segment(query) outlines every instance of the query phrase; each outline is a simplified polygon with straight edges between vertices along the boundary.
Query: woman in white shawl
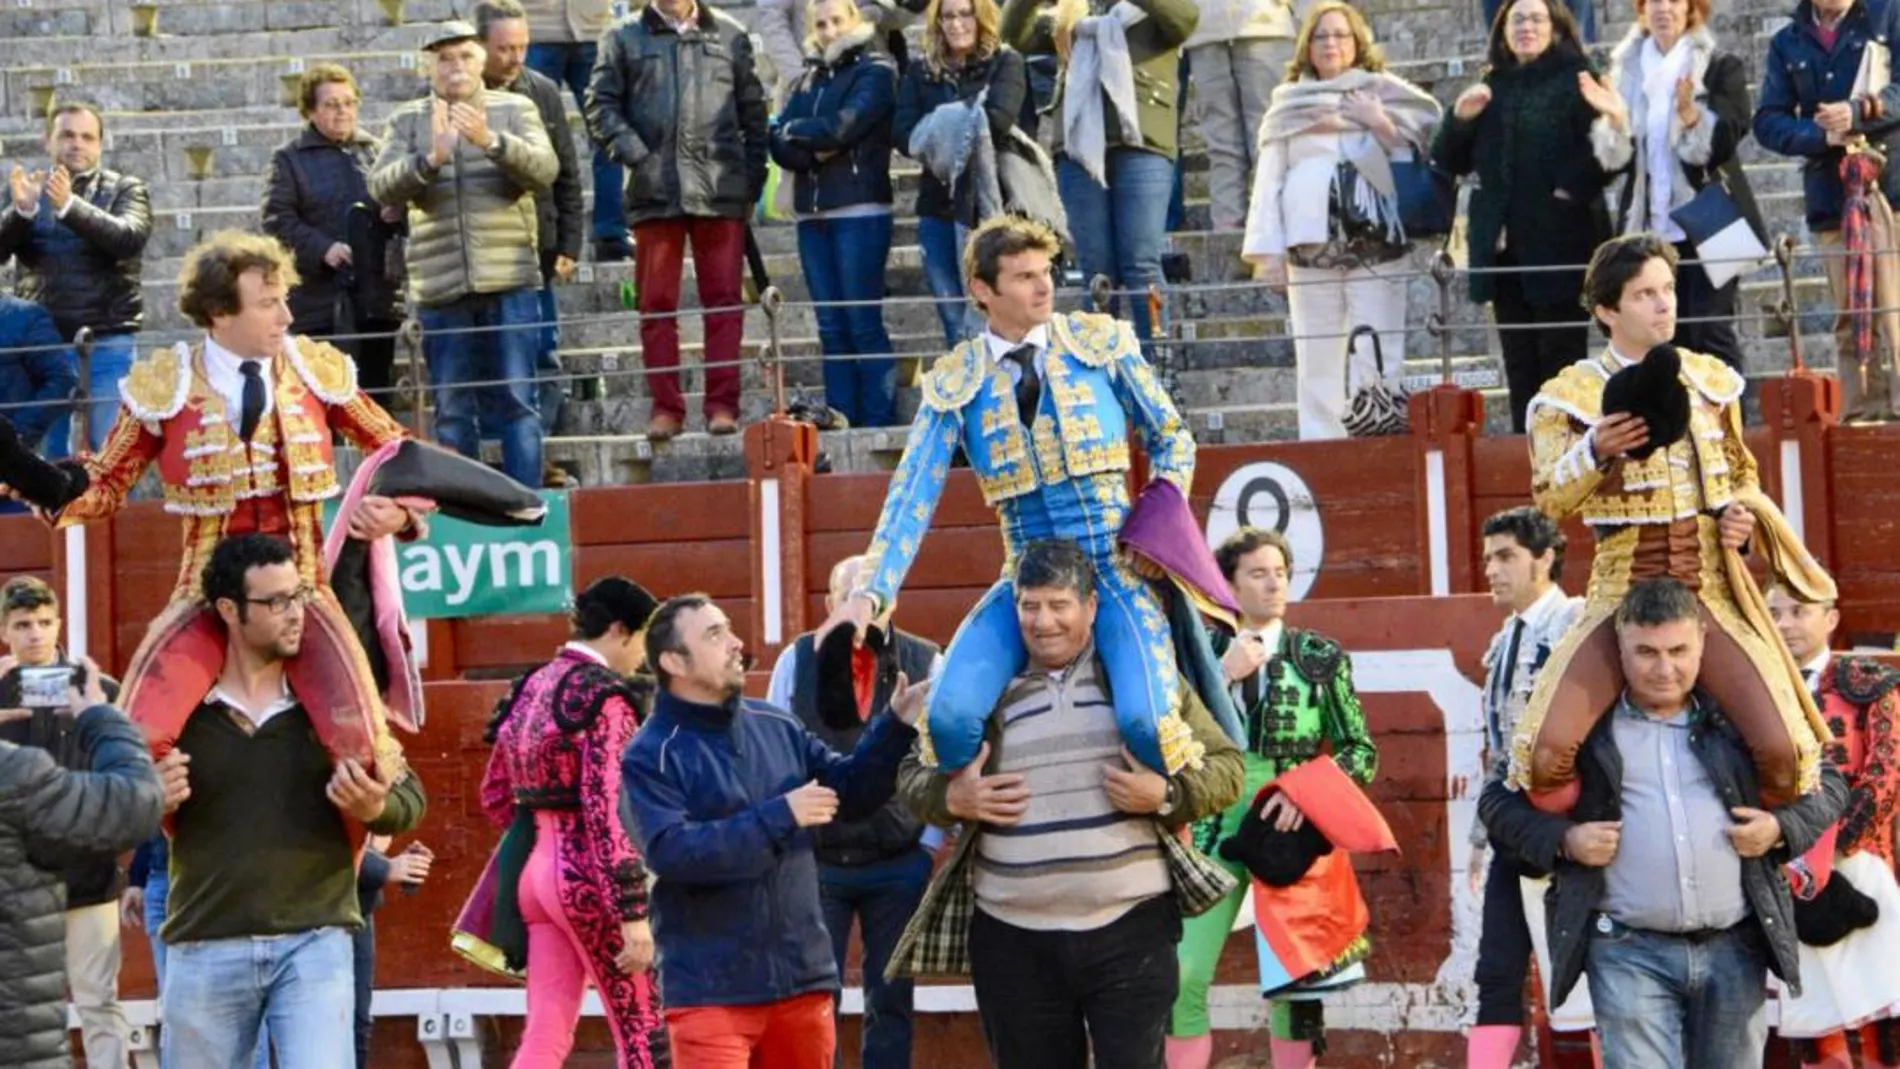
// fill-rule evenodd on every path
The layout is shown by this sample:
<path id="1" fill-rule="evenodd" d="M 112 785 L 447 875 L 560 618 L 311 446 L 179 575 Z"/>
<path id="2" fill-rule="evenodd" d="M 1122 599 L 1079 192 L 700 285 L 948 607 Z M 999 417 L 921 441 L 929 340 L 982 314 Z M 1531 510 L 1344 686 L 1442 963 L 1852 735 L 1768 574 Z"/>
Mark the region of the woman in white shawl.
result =
<path id="1" fill-rule="evenodd" d="M 1302 26 L 1285 80 L 1275 91 L 1259 133 L 1261 143 L 1242 255 L 1256 266 L 1256 276 L 1287 292 L 1295 345 L 1300 438 L 1343 438 L 1350 390 L 1365 387 L 1378 376 L 1373 346 L 1364 343 L 1349 353 L 1348 334 L 1365 324 L 1375 329 L 1388 383 L 1395 385 L 1403 369 L 1407 286 L 1403 259 L 1410 245 L 1400 224 L 1390 162 L 1395 157 L 1423 154 L 1442 110 L 1432 96 L 1387 71 L 1364 17 L 1348 3 L 1333 0 L 1313 7 Z"/>

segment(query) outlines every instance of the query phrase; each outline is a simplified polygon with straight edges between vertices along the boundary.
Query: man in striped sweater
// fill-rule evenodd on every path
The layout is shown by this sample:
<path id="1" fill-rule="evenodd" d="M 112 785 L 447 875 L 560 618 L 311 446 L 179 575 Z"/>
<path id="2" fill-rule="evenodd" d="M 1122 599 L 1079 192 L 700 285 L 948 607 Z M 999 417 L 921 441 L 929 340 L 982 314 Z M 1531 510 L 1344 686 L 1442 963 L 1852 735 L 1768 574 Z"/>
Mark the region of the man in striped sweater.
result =
<path id="1" fill-rule="evenodd" d="M 1242 755 L 1190 690 L 1183 690 L 1182 715 L 1193 736 L 1193 754 L 1179 773 L 1165 778 L 1134 759 L 1124 743 L 1093 636 L 1097 606 L 1095 571 L 1086 553 L 1072 540 L 1033 541 L 1019 552 L 1014 578 L 1019 624 L 1029 663 L 1005 689 L 976 758 L 953 776 L 941 774 L 914 748 L 899 775 L 899 795 L 928 824 L 962 823 L 958 850 L 933 883 L 894 955 L 894 975 L 969 974 L 996 1069 L 1085 1069 L 1092 1051 L 1096 1069 L 1162 1069 L 1164 1037 L 1178 982 L 1175 948 L 1183 916 L 1202 912 L 1233 886 L 1232 878 L 1177 837 L 1175 829 L 1232 804 L 1242 787 Z"/>

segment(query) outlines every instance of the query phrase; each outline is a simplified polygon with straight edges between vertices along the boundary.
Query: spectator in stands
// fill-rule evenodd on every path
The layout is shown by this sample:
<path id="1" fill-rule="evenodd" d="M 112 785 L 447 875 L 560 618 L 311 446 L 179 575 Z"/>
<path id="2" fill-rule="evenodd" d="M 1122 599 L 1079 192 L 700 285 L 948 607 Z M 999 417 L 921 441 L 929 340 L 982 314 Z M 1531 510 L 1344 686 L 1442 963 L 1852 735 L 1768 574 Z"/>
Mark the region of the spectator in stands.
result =
<path id="1" fill-rule="evenodd" d="M 747 219 L 765 184 L 768 150 L 766 104 L 749 37 L 742 24 L 700 0 L 654 0 L 604 38 L 586 102 L 590 134 L 630 171 L 625 202 L 637 244 L 636 275 L 642 346 L 653 409 L 645 432 L 651 440 L 667 440 L 681 431 L 686 405 L 679 384 L 679 301 L 686 244 L 692 244 L 699 299 L 705 310 L 705 414 L 709 433 L 737 432 L 741 392 L 739 363 L 743 323 L 741 279 Z"/>
<path id="2" fill-rule="evenodd" d="M 369 1052 L 374 1026 L 372 1011 L 376 946 L 374 914 L 385 903 L 385 891 L 392 884 L 409 893 L 416 891 L 429 877 L 434 854 L 419 841 L 411 843 L 402 853 L 390 857 L 391 836 L 374 834 L 368 841 L 357 875 L 357 900 L 364 923 L 352 933 L 352 948 L 354 987 L 353 1030 L 355 1049 L 355 1069 L 369 1069 Z"/>
<path id="3" fill-rule="evenodd" d="M 780 110 L 806 66 L 811 23 L 810 0 L 759 0 L 753 27 L 772 70 L 774 111 Z M 864 23 L 873 27 L 868 44 L 871 50 L 889 59 L 890 49 L 882 30 L 899 30 L 921 7 L 921 0 L 865 0 L 861 4 L 854 0 Z"/>
<path id="4" fill-rule="evenodd" d="M 1118 5 L 1106 0 L 1063 0 L 1049 21 L 1042 20 L 1040 0 L 1009 0 L 1003 7 L 999 31 L 1003 41 L 1028 55 L 1055 53 L 1063 66 L 1053 108 L 1060 119 L 1052 140 L 1060 192 L 1084 277 L 1106 276 L 1118 290 L 1131 291 L 1116 300 L 1144 343 L 1166 328 L 1151 321 L 1147 290 L 1164 282 L 1161 264 L 1177 146 L 1177 76 L 1180 48 L 1198 24 L 1199 10 L 1194 0 L 1134 0 Z M 1125 40 L 1126 56 L 1119 55 L 1118 43 Z"/>
<path id="5" fill-rule="evenodd" d="M 1586 45 L 1593 45 L 1596 41 L 1595 10 L 1596 0 L 1565 0 L 1566 5 L 1578 27 L 1580 40 Z M 1497 12 L 1503 0 L 1481 0 L 1481 7 L 1485 26 L 1489 27 L 1494 23 Z"/>
<path id="6" fill-rule="evenodd" d="M 115 850 L 97 853 L 64 852 L 55 868 L 65 885 L 65 982 L 78 1015 L 88 1066 L 127 1068 L 127 1024 L 118 993 L 121 947 L 118 903 L 123 876 Z M 17 576 L 0 588 L 0 642 L 7 650 L 0 658 L 0 740 L 49 752 L 62 768 L 83 772 L 90 759 L 80 748 L 75 724 L 64 708 L 22 708 L 23 670 L 66 667 L 83 686 L 85 677 L 95 676 L 105 703 L 117 702 L 119 686 L 88 659 L 75 665 L 60 647 L 61 623 L 59 599 L 51 587 L 38 577 Z"/>
<path id="7" fill-rule="evenodd" d="M 923 56 L 905 71 L 899 89 L 892 134 L 898 150 L 912 155 L 912 136 L 921 121 L 941 106 L 965 106 L 982 95 L 994 147 L 1010 144 L 1012 128 L 1018 128 L 1027 93 L 1023 55 L 1003 45 L 998 33 L 1000 14 L 995 0 L 933 0 L 924 15 Z M 981 330 L 966 298 L 962 276 L 962 253 L 968 234 L 981 220 L 976 217 L 975 198 L 966 181 L 955 189 L 927 167 L 920 176 L 915 205 L 924 270 L 930 291 L 935 296 L 947 346 L 952 347 Z"/>
<path id="8" fill-rule="evenodd" d="M 382 145 L 357 125 L 361 94 L 353 77 L 345 67 L 321 62 L 306 69 L 298 85 L 299 110 L 308 126 L 273 154 L 266 179 L 261 228 L 292 252 L 301 282 L 290 293 L 291 310 L 299 330 L 311 336 L 346 335 L 335 343 L 356 360 L 359 385 L 381 404 L 389 405 L 396 332 L 400 326 L 400 310 L 387 286 L 358 284 L 364 272 L 382 273 L 383 264 L 367 262 L 370 253 L 351 239 L 374 225 L 392 225 L 402 219 L 400 208 L 380 208 L 369 199 L 368 176 Z"/>
<path id="9" fill-rule="evenodd" d="M 353 852 L 367 834 L 399 834 L 419 822 L 426 802 L 415 774 L 397 761 L 366 769 L 353 758 L 335 761 L 319 740 L 308 712 L 289 685 L 284 663 L 302 648 L 306 604 L 311 594 L 286 542 L 266 535 L 250 534 L 223 538 L 212 552 L 200 579 L 204 601 L 217 613 L 228 638 L 219 679 L 160 764 L 161 772 L 184 768 L 188 777 L 183 799 L 173 806 L 170 909 L 161 933 L 169 948 L 162 999 L 164 1061 L 173 1066 L 234 1067 L 250 1059 L 261 1023 L 268 1020 L 279 1069 L 331 1069 L 352 1063 L 353 954 L 347 930 L 361 925 Z"/>
<path id="10" fill-rule="evenodd" d="M 1559 586 L 1566 540 L 1554 521 L 1532 506 L 1520 506 L 1491 515 L 1482 526 L 1484 572 L 1494 605 L 1510 613 L 1486 650 L 1482 706 L 1485 736 L 1483 761 L 1488 781 L 1502 778 L 1519 716 L 1552 649 L 1582 612 L 1582 599 L 1567 596 Z M 1519 879 L 1532 877 L 1547 885 L 1547 875 L 1524 868 L 1510 852 L 1497 851 L 1486 861 L 1488 841 L 1482 822 L 1473 820 L 1468 875 L 1474 895 L 1482 892 L 1482 917 L 1475 975 L 1478 997 L 1475 1025 L 1468 1034 L 1466 1069 L 1510 1069 L 1515 1061 L 1524 1021 L 1523 997 L 1535 940 L 1541 942 L 1542 933 L 1530 931 L 1525 908 L 1528 901 L 1541 911 L 1541 896 L 1527 899 Z M 1547 982 L 1548 965 L 1540 969 Z"/>
<path id="11" fill-rule="evenodd" d="M 865 1069 L 907 1069 L 911 1065 L 913 981 L 887 978 L 885 971 L 906 924 L 918 906 L 932 870 L 932 853 L 943 837 L 894 799 L 863 820 L 840 820 L 814 830 L 821 900 L 839 974 L 844 972 L 854 917 L 863 943 L 864 1008 L 860 1065 Z M 888 612 L 864 640 L 851 642 L 849 658 L 833 658 L 834 644 L 820 648 L 814 632 L 800 636 L 782 652 L 774 668 L 767 696 L 768 705 L 793 712 L 816 738 L 842 752 L 854 750 L 873 714 L 888 704 L 897 674 L 910 679 L 934 679 L 942 658 L 935 644 L 894 628 Z M 867 561 L 859 555 L 841 560 L 831 571 L 827 596 L 827 612 L 848 597 Z M 852 694 L 852 703 L 826 702 L 820 696 Z"/>
<path id="12" fill-rule="evenodd" d="M 892 62 L 870 51 L 875 27 L 861 16 L 854 0 L 811 0 L 810 65 L 794 83 L 771 131 L 772 158 L 793 176 L 800 261 L 818 321 L 827 404 L 856 427 L 881 427 L 895 424 L 892 344 L 882 316 L 886 266 L 892 238 L 891 134 L 898 76 Z"/>
<path id="13" fill-rule="evenodd" d="M 505 964 L 527 971 L 529 1012 L 512 1069 L 558 1069 L 568 1062 L 588 985 L 597 989 L 621 1067 L 645 1069 L 664 1057 L 664 1035 L 656 996 L 648 869 L 631 842 L 622 815 L 621 759 L 651 703 L 630 684 L 645 659 L 645 629 L 658 604 L 646 590 L 623 576 L 606 576 L 591 584 L 574 599 L 571 639 L 552 660 L 525 674 L 496 709 L 485 738 L 494 744 L 480 791 L 482 812 L 506 833 L 491 862 L 499 892 L 496 927 L 514 936 L 500 941 Z M 532 849 L 513 848 L 531 839 Z"/>
<path id="14" fill-rule="evenodd" d="M 1388 72 L 1363 15 L 1349 3 L 1330 0 L 1311 9 L 1301 29 L 1293 61 L 1257 134 L 1262 156 L 1254 182 L 1243 251 L 1271 285 L 1287 293 L 1295 346 L 1300 438 L 1344 438 L 1351 393 L 1383 378 L 1395 388 L 1403 374 L 1409 266 L 1402 262 L 1410 247 L 1399 219 L 1396 193 L 1382 192 L 1373 177 L 1391 172 L 1390 159 L 1415 157 L 1425 151 L 1442 110 L 1430 94 Z M 1351 333 L 1363 325 L 1377 332 L 1363 339 Z"/>
<path id="15" fill-rule="evenodd" d="M 1741 372 L 1743 354 L 1732 323 L 1739 281 L 1715 288 L 1687 234 L 1671 215 L 1711 182 L 1720 183 L 1758 237 L 1767 234 L 1739 157 L 1739 145 L 1748 135 L 1752 110 L 1745 65 L 1739 55 L 1719 49 L 1709 23 L 1710 0 L 1636 0 L 1637 22 L 1613 52 L 1607 78 L 1579 82 L 1586 99 L 1598 113 L 1591 134 L 1597 160 L 1606 172 L 1622 175 L 1621 191 L 1615 198 L 1618 233 L 1654 232 L 1675 244 L 1679 255 L 1677 345 L 1718 357 Z"/>
<path id="16" fill-rule="evenodd" d="M 54 321 L 42 305 L 0 292 L 0 416 L 12 423 L 21 443 L 37 451 L 77 384 L 76 370 Z"/>
<path id="17" fill-rule="evenodd" d="M 583 105 L 597 56 L 597 42 L 614 25 L 613 0 L 520 0 L 527 13 L 530 41 L 525 58 L 527 66 L 570 90 L 578 106 Z M 594 258 L 597 262 L 624 261 L 631 257 L 632 251 L 621 194 L 625 184 L 625 173 L 602 146 L 594 149 L 592 160 L 594 198 L 591 211 Z"/>
<path id="18" fill-rule="evenodd" d="M 1276 85 L 1283 79 L 1295 54 L 1294 41 L 1312 0 L 1209 0 L 1200 4 L 1200 19 L 1193 33 L 1182 46 L 1193 90 L 1193 122 L 1205 138 L 1212 227 L 1216 230 L 1240 230 L 1245 226 L 1257 157 L 1256 139 Z"/>
<path id="19" fill-rule="evenodd" d="M 1180 984 L 1175 952 L 1184 917 L 1202 914 L 1234 887 L 1233 879 L 1178 838 L 1178 830 L 1233 803 L 1241 794 L 1242 755 L 1188 686 L 1182 687 L 1180 715 L 1191 735 L 1183 741 L 1197 756 L 1167 778 L 1138 763 L 1123 742 L 1094 635 L 1098 579 L 1087 554 L 1072 540 L 1045 539 L 1027 544 L 1016 558 L 1013 578 L 1019 630 L 1028 657 L 990 716 L 979 753 L 953 776 L 940 772 L 933 756 L 916 747 L 900 771 L 900 798 L 930 824 L 960 824 L 957 850 L 935 878 L 897 951 L 896 975 L 969 974 L 993 1065 L 998 1069 L 1042 1069 L 1093 1064 L 1100 1069 L 1152 1069 L 1162 1064 L 1170 1010 Z"/>
<path id="20" fill-rule="evenodd" d="M 1576 759 L 1581 793 L 1568 816 L 1546 814 L 1500 780 L 1485 786 L 1479 811 L 1496 848 L 1554 875 L 1547 920 L 1552 960 L 1551 1001 L 1561 1002 L 1587 970 L 1605 1066 L 1683 1066 L 1692 1069 L 1761 1069 L 1766 1032 L 1764 972 L 1771 971 L 1799 990 L 1797 943 L 1792 900 L 1780 866 L 1809 849 L 1842 810 L 1848 793 L 1838 771 L 1826 766 L 1819 789 L 1773 811 L 1763 810 L 1752 759 L 1738 732 L 1697 684 L 1705 627 L 1697 596 L 1673 578 L 1634 583 L 1616 612 L 1617 643 L 1627 689 L 1588 737 Z"/>
<path id="21" fill-rule="evenodd" d="M 533 101 L 559 161 L 559 170 L 551 189 L 535 194 L 538 251 L 542 285 L 539 296 L 541 321 L 546 335 L 537 354 L 536 371 L 542 376 L 536 394 L 543 434 L 555 434 L 568 390 L 558 352 L 560 336 L 554 284 L 572 281 L 582 249 L 584 218 L 584 197 L 572 132 L 558 83 L 524 65 L 524 58 L 531 49 L 529 20 L 523 6 L 514 0 L 481 0 L 474 7 L 475 25 L 487 50 L 483 78 L 487 89 L 519 93 Z M 559 470 L 550 466 L 547 474 L 553 478 Z"/>
<path id="22" fill-rule="evenodd" d="M 743 698 L 746 670 L 744 647 L 724 613 L 703 594 L 670 598 L 647 624 L 646 651 L 661 688 L 656 706 L 623 758 L 623 786 L 638 847 L 657 881 L 651 890 L 654 936 L 662 962 L 662 995 L 676 1069 L 831 1069 L 836 1044 L 832 1005 L 841 978 L 825 925 L 810 828 L 869 816 L 891 799 L 899 764 L 915 736 L 929 686 L 899 679 L 887 711 L 872 717 L 850 757 L 835 753 L 795 718 L 767 704 Z"/>
<path id="23" fill-rule="evenodd" d="M 1769 151 L 1801 159 L 1807 227 L 1820 247 L 1834 305 L 1844 313 L 1853 298 L 1847 282 L 1842 223 L 1844 192 L 1840 169 L 1848 145 L 1864 138 L 1890 157 L 1900 134 L 1900 82 L 1889 81 L 1871 93 L 1861 78 L 1869 47 L 1884 53 L 1894 38 L 1891 7 L 1864 0 L 1799 0 L 1789 21 L 1774 33 L 1764 62 L 1753 126 L 1756 139 Z M 1900 414 L 1900 376 L 1893 363 L 1900 358 L 1900 337 L 1893 336 L 1891 315 L 1875 315 L 1872 343 L 1863 361 L 1857 354 L 1853 318 L 1837 313 L 1834 325 L 1837 375 L 1842 384 L 1842 418 L 1885 420 Z M 1890 308 L 1900 301 L 1900 286 L 1890 249 L 1875 262 L 1874 308 Z M 1890 202 L 1900 191 L 1896 167 L 1887 167 L 1882 184 Z M 1893 230 L 1889 207 L 1882 206 L 1869 238 Z"/>
<path id="24" fill-rule="evenodd" d="M 68 1066 L 70 1043 L 64 999 L 64 897 L 59 876 L 44 862 L 68 850 L 91 854 L 126 850 L 155 831 L 167 796 L 152 766 L 141 731 L 106 703 L 98 675 L 89 674 L 84 691 L 75 693 L 72 705 L 75 751 L 87 757 L 83 770 L 66 769 L 44 750 L 0 741 L 0 855 L 0 952 L 0 1004 L 8 1009 L 0 1018 L 0 1064 L 11 1066 Z"/>
<path id="25" fill-rule="evenodd" d="M 1489 72 L 1457 98 L 1450 117 L 1440 126 L 1432 154 L 1439 167 L 1455 175 L 1475 175 L 1478 183 L 1469 200 L 1470 299 L 1493 304 L 1515 432 L 1523 432 L 1528 404 L 1544 382 L 1588 354 L 1588 319 L 1579 302 L 1584 266 L 1610 230 L 1601 192 L 1607 179 L 1591 148 L 1590 128 L 1597 115 L 1580 88 L 1582 79 L 1596 77 L 1569 9 L 1543 0 L 1509 0 L 1493 20 L 1488 43 Z"/>
<path id="26" fill-rule="evenodd" d="M 483 435 L 500 439 L 505 473 L 527 486 L 542 484 L 542 434 L 534 404 L 533 376 L 545 335 L 539 325 L 542 279 L 538 264 L 534 195 L 551 188 L 560 164 L 533 102 L 516 93 L 487 91 L 480 80 L 486 54 L 473 26 L 449 21 L 425 42 L 432 66 L 430 96 L 400 107 L 391 117 L 385 145 L 370 178 L 370 192 L 382 205 L 407 207 L 411 237 L 408 260 L 410 294 L 424 331 L 424 354 L 436 392 L 435 437 L 458 452 L 476 458 Z"/>
<path id="27" fill-rule="evenodd" d="M 0 262 L 14 258 L 18 296 L 46 307 L 64 340 L 71 343 L 82 326 L 93 334 L 89 381 L 88 438 L 91 449 L 101 449 L 117 410 L 119 382 L 129 371 L 135 355 L 134 336 L 142 324 L 142 257 L 152 226 L 148 191 L 142 180 L 105 168 L 101 162 L 105 126 L 101 110 L 89 103 L 67 102 L 54 107 L 46 120 L 46 147 L 54 162 L 50 172 L 13 166 L 10 176 L 10 198 L 0 216 Z M 68 419 L 61 419 L 53 428 L 48 451 L 57 456 L 85 445 L 70 442 Z"/>

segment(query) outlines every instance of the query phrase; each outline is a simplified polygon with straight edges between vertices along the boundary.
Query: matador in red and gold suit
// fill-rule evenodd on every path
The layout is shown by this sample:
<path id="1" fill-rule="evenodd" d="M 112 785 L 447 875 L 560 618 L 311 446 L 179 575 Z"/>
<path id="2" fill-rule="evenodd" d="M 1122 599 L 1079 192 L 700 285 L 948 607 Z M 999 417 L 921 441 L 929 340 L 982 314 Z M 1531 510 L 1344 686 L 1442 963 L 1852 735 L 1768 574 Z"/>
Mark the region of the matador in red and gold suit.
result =
<path id="1" fill-rule="evenodd" d="M 165 754 L 220 675 L 226 643 L 222 622 L 201 596 L 201 573 L 218 541 L 228 536 L 260 532 L 287 540 L 310 596 L 301 651 L 286 665 L 292 688 L 308 710 L 323 744 L 337 758 L 354 757 L 392 783 L 405 768 L 400 747 L 388 731 L 384 706 L 361 643 L 329 585 L 324 559 L 323 502 L 341 493 L 332 436 L 339 434 L 368 453 L 405 436 L 405 429 L 359 389 L 354 361 L 336 347 L 304 337 L 285 338 L 283 350 L 258 371 L 268 387 L 268 401 L 248 442 L 241 437 L 229 397 L 215 385 L 219 372 L 243 362 L 206 335 L 196 343 L 155 350 L 136 363 L 121 384 L 121 410 L 100 452 L 83 462 L 90 481 L 84 492 L 49 517 L 59 527 L 103 521 L 115 513 L 149 466 L 157 465 L 165 509 L 183 522 L 183 557 L 170 602 L 151 624 L 124 677 L 122 706 L 145 731 L 155 754 Z M 400 723 L 413 730 L 411 711 L 403 710 Z"/>

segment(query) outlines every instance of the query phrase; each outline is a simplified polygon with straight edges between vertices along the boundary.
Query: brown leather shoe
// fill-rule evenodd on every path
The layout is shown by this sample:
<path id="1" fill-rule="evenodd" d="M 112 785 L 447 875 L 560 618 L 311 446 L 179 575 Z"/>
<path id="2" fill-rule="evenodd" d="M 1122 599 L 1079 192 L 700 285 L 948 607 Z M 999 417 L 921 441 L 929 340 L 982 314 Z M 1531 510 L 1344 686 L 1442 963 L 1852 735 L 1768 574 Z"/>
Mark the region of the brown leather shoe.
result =
<path id="1" fill-rule="evenodd" d="M 655 413 L 650 419 L 646 428 L 646 437 L 651 441 L 666 441 L 676 436 L 681 431 L 681 419 L 667 413 Z"/>
<path id="2" fill-rule="evenodd" d="M 727 412 L 714 412 L 708 416 L 707 429 L 709 434 L 722 436 L 736 433 L 739 428 L 738 420 L 734 414 Z"/>

